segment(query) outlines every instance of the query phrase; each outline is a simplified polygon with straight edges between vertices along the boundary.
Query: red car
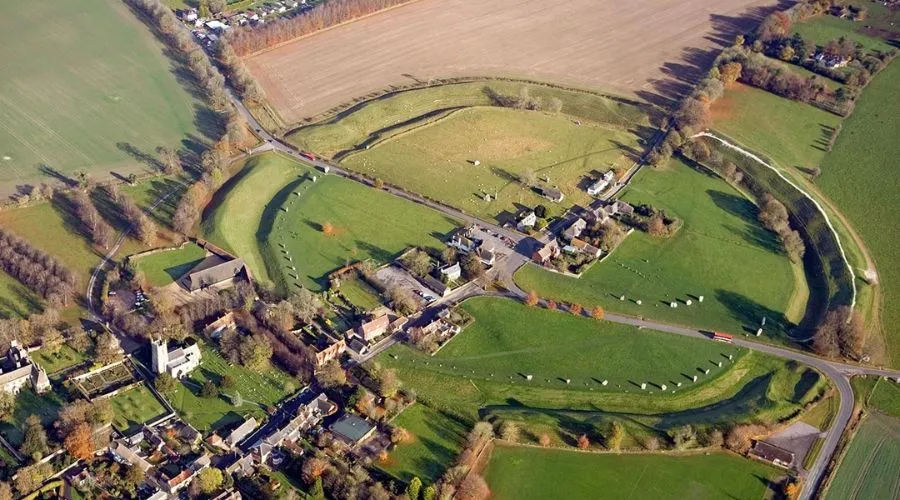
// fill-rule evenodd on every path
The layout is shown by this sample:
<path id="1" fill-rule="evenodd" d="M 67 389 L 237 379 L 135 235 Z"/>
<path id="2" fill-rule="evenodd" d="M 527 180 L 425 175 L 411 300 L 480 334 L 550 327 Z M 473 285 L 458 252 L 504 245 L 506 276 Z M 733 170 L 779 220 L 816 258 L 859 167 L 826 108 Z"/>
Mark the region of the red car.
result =
<path id="1" fill-rule="evenodd" d="M 311 161 L 316 161 L 316 157 L 312 153 L 306 152 L 300 152 L 300 155 L 305 158 Z"/>

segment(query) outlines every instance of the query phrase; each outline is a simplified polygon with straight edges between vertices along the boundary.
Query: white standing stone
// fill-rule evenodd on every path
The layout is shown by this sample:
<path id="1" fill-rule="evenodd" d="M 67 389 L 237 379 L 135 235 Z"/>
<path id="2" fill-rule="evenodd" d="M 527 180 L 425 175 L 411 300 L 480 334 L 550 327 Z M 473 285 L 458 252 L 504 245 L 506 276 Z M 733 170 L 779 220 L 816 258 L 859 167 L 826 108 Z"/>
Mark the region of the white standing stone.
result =
<path id="1" fill-rule="evenodd" d="M 642 305 L 642 302 L 639 298 L 637 301 L 636 299 L 636 304 L 638 305 Z"/>
<path id="2" fill-rule="evenodd" d="M 688 299 L 687 301 L 686 299 L 686 304 L 687 306 L 691 306 L 692 304 L 692 300 Z"/>
<path id="3" fill-rule="evenodd" d="M 702 303 L 704 300 L 704 295 L 703 297 L 702 295 L 698 297 L 698 302 Z"/>
<path id="4" fill-rule="evenodd" d="M 756 336 L 758 337 L 762 335 L 764 329 L 760 328 L 756 331 Z"/>
<path id="5" fill-rule="evenodd" d="M 646 390 L 647 385 L 646 383 L 642 383 L 641 385 L 641 389 L 644 390 Z"/>
<path id="6" fill-rule="evenodd" d="M 705 375 L 708 375 L 710 373 L 710 369 L 705 369 L 704 372 Z"/>
<path id="7" fill-rule="evenodd" d="M 692 378 L 693 383 L 694 382 L 697 382 L 698 378 L 697 374 L 696 376 L 695 374 Z"/>
<path id="8" fill-rule="evenodd" d="M 661 390 L 666 391 L 667 389 L 667 388 L 666 384 L 662 384 L 661 386 Z"/>
<path id="9" fill-rule="evenodd" d="M 719 361 L 717 364 L 719 368 L 720 366 L 720 369 L 723 365 L 723 362 Z"/>
<path id="10" fill-rule="evenodd" d="M 608 385 L 608 380 L 606 380 L 604 379 L 601 383 L 601 385 L 606 386 Z"/>
<path id="11" fill-rule="evenodd" d="M 526 380 L 531 381 L 533 378 L 533 376 L 529 374 L 530 375 L 526 375 Z"/>
<path id="12" fill-rule="evenodd" d="M 677 302 L 673 301 L 671 302 L 670 303 L 670 307 L 673 308 L 677 308 L 678 305 Z"/>

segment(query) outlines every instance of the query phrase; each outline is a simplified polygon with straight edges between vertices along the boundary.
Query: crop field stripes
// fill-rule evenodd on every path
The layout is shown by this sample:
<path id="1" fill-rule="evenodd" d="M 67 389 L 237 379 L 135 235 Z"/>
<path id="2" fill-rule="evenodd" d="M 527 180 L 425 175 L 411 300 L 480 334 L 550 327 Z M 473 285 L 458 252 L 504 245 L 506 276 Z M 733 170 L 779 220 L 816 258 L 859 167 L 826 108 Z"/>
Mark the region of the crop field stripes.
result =
<path id="1" fill-rule="evenodd" d="M 850 283 L 852 292 L 850 308 L 854 309 L 856 305 L 857 289 L 855 281 L 855 274 L 847 256 L 839 235 L 827 213 L 821 205 L 816 199 L 787 177 L 777 168 L 763 161 L 759 156 L 736 145 L 709 132 L 700 132 L 691 138 L 702 137 L 707 137 L 717 141 L 726 147 L 732 149 L 766 167 L 776 173 L 781 179 L 785 181 L 801 193 L 814 204 L 822 215 L 834 237 L 837 244 L 843 260 L 850 275 Z"/>

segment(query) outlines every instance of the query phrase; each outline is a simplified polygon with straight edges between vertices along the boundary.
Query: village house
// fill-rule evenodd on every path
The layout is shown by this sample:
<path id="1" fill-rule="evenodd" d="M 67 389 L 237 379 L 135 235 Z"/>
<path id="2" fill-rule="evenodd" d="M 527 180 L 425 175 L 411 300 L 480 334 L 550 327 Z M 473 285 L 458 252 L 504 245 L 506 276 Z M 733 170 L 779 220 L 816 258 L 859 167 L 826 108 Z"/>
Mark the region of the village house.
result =
<path id="1" fill-rule="evenodd" d="M 108 448 L 111 458 L 115 461 L 124 465 L 137 467 L 146 473 L 152 466 L 142 454 L 142 450 L 138 444 L 129 445 L 126 441 L 121 439 L 111 442 Z"/>
<path id="2" fill-rule="evenodd" d="M 339 358 L 346 350 L 347 345 L 345 339 L 334 339 L 326 335 L 318 335 L 314 340 L 308 344 L 313 349 L 316 361 L 316 368 L 319 368 L 331 361 Z"/>
<path id="3" fill-rule="evenodd" d="M 794 463 L 794 453 L 785 449 L 763 441 L 757 440 L 751 449 L 750 454 L 755 457 L 781 467 L 788 468 Z"/>
<path id="4" fill-rule="evenodd" d="M 631 205 L 626 202 L 622 200 L 617 199 L 609 205 L 609 211 L 608 209 L 610 215 L 634 215 L 634 209 Z"/>
<path id="5" fill-rule="evenodd" d="M 449 314 L 445 315 L 439 314 L 430 321 L 421 327 L 422 333 L 426 335 L 435 334 L 439 337 L 442 338 L 457 334 L 461 331 L 460 327 L 447 321 Z M 441 311 L 442 314 L 445 310 L 449 313 L 449 309 L 445 309 Z"/>
<path id="6" fill-rule="evenodd" d="M 292 443 L 303 433 L 307 432 L 319 423 L 322 419 L 335 413 L 338 409 L 337 405 L 330 401 L 325 394 L 321 393 L 314 397 L 312 392 L 307 392 L 308 400 L 302 402 L 293 418 L 269 435 L 257 441 L 250 447 L 256 455 L 257 460 L 261 463 L 265 463 L 274 449 L 286 443 Z"/>
<path id="7" fill-rule="evenodd" d="M 578 218 L 563 231 L 563 237 L 568 240 L 571 240 L 580 236 L 587 226 L 587 222 L 583 218 Z"/>
<path id="8" fill-rule="evenodd" d="M 522 213 L 518 218 L 516 227 L 520 231 L 525 232 L 530 229 L 534 227 L 537 221 L 537 215 L 533 210 L 529 210 Z"/>
<path id="9" fill-rule="evenodd" d="M 448 246 L 455 248 L 464 253 L 470 252 L 478 248 L 479 242 L 471 238 L 471 228 L 461 228 L 454 233 L 448 243 Z"/>
<path id="10" fill-rule="evenodd" d="M 563 201 L 564 195 L 560 189 L 554 187 L 538 186 L 537 189 L 540 195 L 545 198 L 555 203 L 559 203 Z"/>
<path id="11" fill-rule="evenodd" d="M 593 259 L 599 258 L 602 253 L 601 249 L 590 244 L 578 238 L 572 238 L 569 244 L 563 248 L 563 251 L 570 254 L 583 254 Z"/>
<path id="12" fill-rule="evenodd" d="M 577 206 L 573 208 L 573 212 L 578 216 L 586 220 L 590 224 L 604 224 L 609 218 L 609 214 L 605 204 L 607 203 L 602 200 L 596 200 L 587 207 L 588 208 Z"/>
<path id="13" fill-rule="evenodd" d="M 532 259 L 537 263 L 542 265 L 547 263 L 551 259 L 559 255 L 560 253 L 560 248 L 558 243 L 555 239 L 543 245 L 532 254 Z"/>
<path id="14" fill-rule="evenodd" d="M 587 193 L 592 196 L 596 196 L 606 190 L 612 182 L 615 176 L 614 170 L 609 170 L 603 174 L 600 178 L 588 186 Z"/>
<path id="15" fill-rule="evenodd" d="M 482 264 L 489 267 L 494 265 L 496 261 L 496 256 L 495 252 L 493 248 L 488 248 L 484 245 L 481 245 L 476 251 L 476 255 L 479 259 Z"/>
<path id="16" fill-rule="evenodd" d="M 346 413 L 338 419 L 335 423 L 331 425 L 330 430 L 336 438 L 352 446 L 355 446 L 371 436 L 375 429 L 375 425 L 365 419 L 350 413 Z"/>
<path id="17" fill-rule="evenodd" d="M 201 353 L 200 348 L 196 341 L 192 338 L 187 338 L 182 346 L 169 351 L 166 341 L 155 339 L 151 341 L 151 367 L 155 374 L 167 373 L 173 377 L 178 379 L 182 378 L 199 366 L 201 359 Z"/>
<path id="18" fill-rule="evenodd" d="M 258 423 L 254 417 L 250 416 L 236 428 L 224 439 L 224 443 L 231 448 L 235 447 L 238 443 L 244 439 L 254 431 L 258 427 Z"/>
<path id="19" fill-rule="evenodd" d="M 442 277 L 445 277 L 447 281 L 455 281 L 461 278 L 461 267 L 458 261 L 450 265 L 446 265 L 439 270 Z"/>
<path id="20" fill-rule="evenodd" d="M 233 311 L 229 311 L 224 314 L 218 319 L 214 321 L 204 328 L 203 332 L 204 336 L 213 339 L 218 339 L 225 331 L 236 329 L 236 324 Z"/>
<path id="21" fill-rule="evenodd" d="M 380 306 L 370 312 L 367 319 L 363 322 L 357 328 L 348 330 L 345 334 L 347 341 L 351 341 L 354 336 L 360 339 L 365 343 L 368 343 L 381 336 L 387 333 L 394 333 L 401 330 L 409 320 L 406 317 L 397 315 L 385 306 Z"/>
<path id="22" fill-rule="evenodd" d="M 45 370 L 31 360 L 26 349 L 19 345 L 17 341 L 13 340 L 7 353 L 0 363 L 0 388 L 7 393 L 16 394 L 29 383 L 36 393 L 43 393 L 50 389 L 50 382 Z"/>

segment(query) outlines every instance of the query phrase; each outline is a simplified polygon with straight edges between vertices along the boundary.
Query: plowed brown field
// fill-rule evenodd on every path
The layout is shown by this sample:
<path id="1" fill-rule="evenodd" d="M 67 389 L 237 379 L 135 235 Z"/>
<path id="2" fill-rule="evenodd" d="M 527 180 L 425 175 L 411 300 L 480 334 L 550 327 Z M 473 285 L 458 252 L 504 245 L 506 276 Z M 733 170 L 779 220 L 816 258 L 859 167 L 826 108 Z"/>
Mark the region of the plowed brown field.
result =
<path id="1" fill-rule="evenodd" d="M 293 122 L 321 113 L 349 100 L 392 85 L 401 85 L 421 80 L 459 76 L 497 76 L 524 77 L 595 89 L 604 89 L 637 96 L 664 105 L 680 95 L 708 65 L 719 48 L 733 41 L 735 34 L 753 26 L 773 4 L 773 0 L 423 0 L 306 37 L 247 58 L 248 65 L 285 121 Z"/>

